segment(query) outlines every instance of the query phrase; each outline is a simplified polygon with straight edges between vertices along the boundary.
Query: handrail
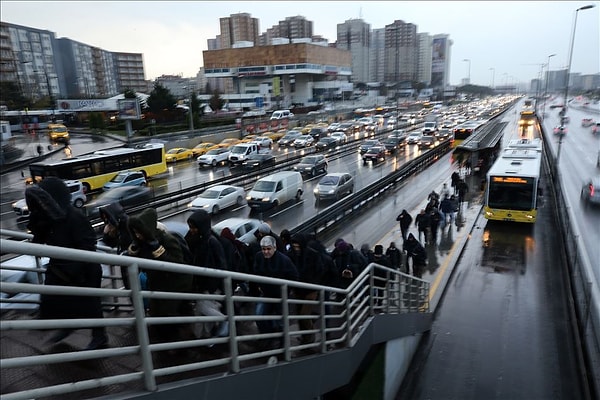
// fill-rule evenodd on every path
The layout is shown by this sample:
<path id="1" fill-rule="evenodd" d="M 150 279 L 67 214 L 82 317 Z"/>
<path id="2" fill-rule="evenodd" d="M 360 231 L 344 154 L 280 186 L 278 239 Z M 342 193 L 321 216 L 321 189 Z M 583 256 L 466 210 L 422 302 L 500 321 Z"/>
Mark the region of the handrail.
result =
<path id="1" fill-rule="evenodd" d="M 373 263 L 363 270 L 349 287 L 345 289 L 191 266 L 104 253 L 72 249 L 4 239 L 0 239 L 0 245 L 5 253 L 28 255 L 36 257 L 66 258 L 77 261 L 127 266 L 132 289 L 113 289 L 106 279 L 103 288 L 72 287 L 6 282 L 2 286 L 2 292 L 9 293 L 59 294 L 65 295 L 114 297 L 133 306 L 133 312 L 108 313 L 103 319 L 71 319 L 37 320 L 27 314 L 19 315 L 18 319 L 3 320 L 0 327 L 3 337 L 14 331 L 27 333 L 47 329 L 106 327 L 110 329 L 134 329 L 136 341 L 102 350 L 53 352 L 53 354 L 36 354 L 19 357 L 1 357 L 0 370 L 37 367 L 42 368 L 59 362 L 64 368 L 70 362 L 103 358 L 104 363 L 118 362 L 120 357 L 139 357 L 139 368 L 120 374 L 83 379 L 70 384 L 56 384 L 49 387 L 23 387 L 14 382 L 2 384 L 18 391 L 3 394 L 3 399 L 23 399 L 62 394 L 120 384 L 130 388 L 152 391 L 159 385 L 161 377 L 176 376 L 190 370 L 197 376 L 208 375 L 216 369 L 227 375 L 238 373 L 254 366 L 265 357 L 279 354 L 287 361 L 294 361 L 302 356 L 301 351 L 311 351 L 322 354 L 328 353 L 338 348 L 352 346 L 360 336 L 364 325 L 376 314 L 428 313 L 429 282 Z M 141 290 L 137 274 L 139 270 L 160 270 L 222 279 L 225 290 L 223 294 L 179 293 Z M 148 298 L 183 299 L 194 301 L 220 299 L 225 305 L 224 317 L 195 316 L 146 317 L 143 300 Z M 147 331 L 154 325 L 179 323 L 196 324 L 226 321 L 231 322 L 229 336 L 223 338 L 191 339 L 173 342 L 151 343 Z M 228 345 L 227 355 L 213 359 L 201 358 L 192 363 L 154 366 L 153 356 L 165 351 L 188 350 L 216 344 Z M 237 295 L 234 290 L 233 281 L 241 281 L 274 284 L 281 288 L 281 299 L 272 299 Z M 255 302 L 271 301 L 282 305 L 282 314 L 258 316 L 250 312 L 239 312 Z M 238 331 L 236 327 L 250 324 L 259 320 L 277 320 L 283 322 L 283 331 L 273 333 L 258 333 L 254 328 Z M 318 300 L 310 301 L 292 296 L 299 289 L 315 290 L 319 294 Z M 267 348 L 255 346 L 256 341 L 280 338 L 284 344 Z M 318 325 L 312 330 L 302 330 L 297 323 L 300 319 L 311 319 Z M 318 314 L 300 315 L 298 309 L 303 304 L 312 304 Z M 377 283 L 383 288 L 383 294 L 377 294 L 373 287 L 374 275 L 388 277 Z M 318 339 L 309 343 L 298 343 L 300 336 L 314 333 Z M 14 237 L 12 231 L 0 230 L 2 236 Z"/>

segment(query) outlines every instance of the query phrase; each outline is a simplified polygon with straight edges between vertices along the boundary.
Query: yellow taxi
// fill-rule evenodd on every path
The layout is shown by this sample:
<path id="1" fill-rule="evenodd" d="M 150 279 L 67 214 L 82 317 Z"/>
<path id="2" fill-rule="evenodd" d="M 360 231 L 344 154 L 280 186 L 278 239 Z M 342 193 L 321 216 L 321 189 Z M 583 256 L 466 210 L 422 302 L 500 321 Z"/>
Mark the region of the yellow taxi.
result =
<path id="1" fill-rule="evenodd" d="M 247 134 L 241 141 L 240 139 L 240 143 L 248 143 L 254 140 L 257 136 L 258 135 L 252 134 Z"/>
<path id="2" fill-rule="evenodd" d="M 268 137 L 271 139 L 275 142 L 282 138 L 287 132 L 287 130 L 283 129 L 276 132 L 267 132 L 262 135 Z"/>
<path id="3" fill-rule="evenodd" d="M 307 124 L 307 125 L 303 127 L 300 129 L 303 134 L 308 134 L 315 126 L 315 124 Z"/>
<path id="4" fill-rule="evenodd" d="M 190 160 L 193 158 L 194 154 L 192 150 L 187 148 L 172 148 L 166 152 L 165 156 L 166 162 L 175 162 L 183 160 Z"/>
<path id="5" fill-rule="evenodd" d="M 240 143 L 240 139 L 234 138 L 227 138 L 225 139 L 224 139 L 217 145 L 221 148 L 228 148 L 236 144 Z"/>
<path id="6" fill-rule="evenodd" d="M 51 141 L 68 141 L 70 136 L 68 131 L 65 125 L 57 123 L 52 123 L 48 125 L 48 136 Z"/>
<path id="7" fill-rule="evenodd" d="M 193 153 L 194 156 L 198 156 L 203 155 L 209 150 L 213 147 L 217 145 L 216 144 L 211 142 L 202 142 L 204 143 L 200 143 L 193 148 L 191 149 Z"/>

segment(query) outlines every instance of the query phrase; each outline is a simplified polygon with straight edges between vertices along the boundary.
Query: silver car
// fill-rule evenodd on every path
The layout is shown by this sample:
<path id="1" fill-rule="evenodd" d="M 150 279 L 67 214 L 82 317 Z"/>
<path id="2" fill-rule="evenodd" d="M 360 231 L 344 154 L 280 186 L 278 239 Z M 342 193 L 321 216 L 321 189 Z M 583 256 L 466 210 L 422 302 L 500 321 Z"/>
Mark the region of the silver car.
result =
<path id="1" fill-rule="evenodd" d="M 348 193 L 352 193 L 354 189 L 354 181 L 352 175 L 348 173 L 329 173 L 322 178 L 315 187 L 314 191 L 315 198 L 318 200 L 323 200 L 330 199 L 339 200 L 344 195 Z"/>

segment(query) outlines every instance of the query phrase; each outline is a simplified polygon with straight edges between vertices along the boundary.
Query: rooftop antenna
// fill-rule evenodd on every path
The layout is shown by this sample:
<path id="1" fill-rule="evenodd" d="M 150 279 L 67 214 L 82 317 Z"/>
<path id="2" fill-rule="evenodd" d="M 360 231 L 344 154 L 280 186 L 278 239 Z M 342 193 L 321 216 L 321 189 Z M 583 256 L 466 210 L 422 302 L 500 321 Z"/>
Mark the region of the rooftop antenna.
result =
<path id="1" fill-rule="evenodd" d="M 362 7 L 359 7 L 359 19 L 362 19 Z"/>

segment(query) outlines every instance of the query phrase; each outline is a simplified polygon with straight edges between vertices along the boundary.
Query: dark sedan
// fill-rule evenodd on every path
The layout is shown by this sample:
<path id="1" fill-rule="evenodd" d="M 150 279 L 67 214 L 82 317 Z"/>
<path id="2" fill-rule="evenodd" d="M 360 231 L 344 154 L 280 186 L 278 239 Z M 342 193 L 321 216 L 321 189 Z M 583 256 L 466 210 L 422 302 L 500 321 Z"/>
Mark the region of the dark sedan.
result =
<path id="1" fill-rule="evenodd" d="M 404 144 L 404 140 L 399 138 L 389 137 L 381 141 L 386 150 L 389 154 L 393 154 Z"/>
<path id="2" fill-rule="evenodd" d="M 423 148 L 430 149 L 438 145 L 438 142 L 435 136 L 422 136 L 420 139 L 418 144 L 419 148 Z"/>
<path id="3" fill-rule="evenodd" d="M 379 146 L 383 147 L 383 145 L 379 140 L 375 139 L 367 139 L 369 140 L 364 140 L 360 146 L 359 147 L 359 151 L 361 154 L 365 154 L 371 147 L 375 146 Z"/>
<path id="4" fill-rule="evenodd" d="M 370 161 L 375 164 L 381 161 L 385 161 L 385 151 L 386 153 L 385 147 L 381 145 L 376 145 L 378 146 L 373 146 L 368 149 L 363 155 L 363 165 L 366 165 L 368 161 Z"/>
<path id="5" fill-rule="evenodd" d="M 144 186 L 125 186 L 121 187 L 116 187 L 106 192 L 104 192 L 93 201 L 87 204 L 85 208 L 88 216 L 94 218 L 99 217 L 99 207 L 118 202 L 125 208 L 146 203 L 153 198 L 153 192 L 151 188 Z"/>
<path id="6" fill-rule="evenodd" d="M 321 171 L 325 173 L 327 172 L 328 163 L 324 156 L 325 155 L 316 154 L 303 157 L 298 164 L 293 167 L 293 171 L 297 171 L 303 174 L 308 174 L 314 176 Z"/>
<path id="7" fill-rule="evenodd" d="M 247 170 L 256 170 L 261 168 L 275 165 L 276 161 L 275 156 L 269 153 L 261 153 L 259 154 L 253 154 L 249 155 L 245 161 L 241 163 L 242 169 Z"/>
<path id="8" fill-rule="evenodd" d="M 317 142 L 315 146 L 315 150 L 320 152 L 323 151 L 328 151 L 334 149 L 335 149 L 338 144 L 338 140 L 335 138 L 327 136 L 322 138 Z"/>

